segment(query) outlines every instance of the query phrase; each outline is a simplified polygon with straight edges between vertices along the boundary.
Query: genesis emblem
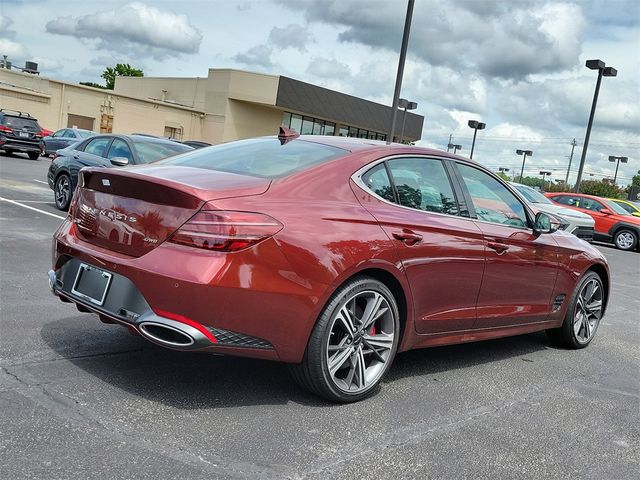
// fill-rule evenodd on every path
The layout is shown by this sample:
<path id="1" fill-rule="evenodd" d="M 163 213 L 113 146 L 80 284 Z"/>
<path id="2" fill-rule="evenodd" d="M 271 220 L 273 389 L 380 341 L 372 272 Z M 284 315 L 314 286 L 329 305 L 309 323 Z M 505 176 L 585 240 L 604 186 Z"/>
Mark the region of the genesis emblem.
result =
<path id="1" fill-rule="evenodd" d="M 102 182 L 103 186 L 110 186 L 110 181 L 107 179 L 102 179 Z"/>

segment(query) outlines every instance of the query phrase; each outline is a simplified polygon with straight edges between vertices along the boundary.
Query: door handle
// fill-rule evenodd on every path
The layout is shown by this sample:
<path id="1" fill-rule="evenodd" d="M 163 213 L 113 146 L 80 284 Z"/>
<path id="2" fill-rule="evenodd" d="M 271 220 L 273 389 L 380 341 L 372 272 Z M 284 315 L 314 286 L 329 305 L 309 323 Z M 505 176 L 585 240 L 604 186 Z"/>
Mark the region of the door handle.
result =
<path id="1" fill-rule="evenodd" d="M 410 246 L 415 244 L 421 241 L 423 237 L 419 234 L 417 234 L 408 230 L 404 230 L 400 232 L 393 232 L 392 234 L 394 238 L 401 241 Z"/>
<path id="2" fill-rule="evenodd" d="M 506 252 L 509 248 L 509 246 L 507 245 L 495 242 L 487 242 L 487 247 L 496 251 L 498 255 L 501 255 Z"/>

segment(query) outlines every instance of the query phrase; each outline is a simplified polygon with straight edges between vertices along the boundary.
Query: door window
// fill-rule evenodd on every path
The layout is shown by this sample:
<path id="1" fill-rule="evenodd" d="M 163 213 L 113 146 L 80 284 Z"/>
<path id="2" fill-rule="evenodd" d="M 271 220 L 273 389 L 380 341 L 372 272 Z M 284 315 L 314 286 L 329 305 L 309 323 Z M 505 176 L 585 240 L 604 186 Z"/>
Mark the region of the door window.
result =
<path id="1" fill-rule="evenodd" d="M 559 195 L 561 196 L 556 196 L 552 197 L 553 201 L 562 204 L 575 207 L 580 207 L 579 203 L 580 198 L 566 195 Z"/>
<path id="2" fill-rule="evenodd" d="M 584 197 L 580 200 L 582 200 L 580 207 L 590 211 L 599 212 L 605 207 L 603 204 L 595 200 L 588 198 Z"/>
<path id="3" fill-rule="evenodd" d="M 434 212 L 452 215 L 458 215 L 459 211 L 452 187 L 442 161 L 436 159 L 416 158 L 401 158 L 388 161 L 389 167 L 398 196 L 399 203 L 404 206 L 430 212 Z"/>
<path id="4" fill-rule="evenodd" d="M 524 228 L 528 226 L 526 211 L 522 203 L 503 185 L 497 180 L 488 174 L 474 167 L 459 163 L 458 168 L 471 197 L 477 218 L 484 221 L 515 227 Z"/>
<path id="5" fill-rule="evenodd" d="M 88 143 L 84 149 L 84 152 L 102 157 L 104 156 L 105 149 L 107 145 L 111 139 L 108 137 L 102 137 L 93 139 Z"/>
<path id="6" fill-rule="evenodd" d="M 63 138 L 70 138 L 75 139 L 76 137 L 76 136 L 73 130 L 67 129 L 66 129 L 62 135 Z"/>
<path id="7" fill-rule="evenodd" d="M 63 137 L 65 134 L 67 130 L 66 129 L 62 129 L 55 132 L 55 133 L 51 136 L 56 138 L 60 137 Z"/>
<path id="8" fill-rule="evenodd" d="M 116 157 L 120 157 L 127 158 L 131 164 L 133 160 L 132 154 L 130 149 L 126 142 L 121 139 L 117 138 L 113 140 L 109 150 L 107 157 L 110 160 Z"/>

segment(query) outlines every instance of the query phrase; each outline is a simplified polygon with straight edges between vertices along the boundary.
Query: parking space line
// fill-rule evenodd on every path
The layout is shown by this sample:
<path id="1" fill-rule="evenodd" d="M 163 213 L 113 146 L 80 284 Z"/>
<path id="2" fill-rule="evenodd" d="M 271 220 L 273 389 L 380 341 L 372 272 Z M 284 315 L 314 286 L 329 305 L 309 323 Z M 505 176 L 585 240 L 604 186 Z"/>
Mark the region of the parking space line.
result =
<path id="1" fill-rule="evenodd" d="M 43 210 L 38 209 L 13 200 L 7 199 L 3 197 L 0 197 L 0 201 L 4 201 L 12 204 L 20 206 L 27 209 L 35 211 L 39 213 L 43 214 L 56 218 L 61 219 L 65 219 L 66 217 L 61 216 L 50 213 Z"/>
<path id="2" fill-rule="evenodd" d="M 48 185 L 48 182 L 42 181 L 43 180 L 33 179 L 33 181 L 47 185 Z"/>

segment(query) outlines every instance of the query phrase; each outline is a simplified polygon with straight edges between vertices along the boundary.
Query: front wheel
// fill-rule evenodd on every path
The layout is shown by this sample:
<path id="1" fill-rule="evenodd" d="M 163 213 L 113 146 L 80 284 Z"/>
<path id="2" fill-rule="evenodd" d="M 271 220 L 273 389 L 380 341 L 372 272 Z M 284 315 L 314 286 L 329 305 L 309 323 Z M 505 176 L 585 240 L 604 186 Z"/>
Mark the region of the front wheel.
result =
<path id="1" fill-rule="evenodd" d="M 565 347 L 573 349 L 578 349 L 586 347 L 594 337 L 603 314 L 605 295 L 601 277 L 593 271 L 589 271 L 578 284 L 573 294 L 563 323 L 560 328 L 547 330 L 547 334 L 553 342 Z"/>
<path id="2" fill-rule="evenodd" d="M 302 363 L 291 367 L 294 379 L 304 388 L 331 401 L 344 403 L 362 400 L 374 392 L 393 361 L 398 346 L 400 334 L 398 306 L 392 292 L 382 283 L 370 277 L 357 277 L 340 287 L 323 310 L 311 335 Z"/>
<path id="3" fill-rule="evenodd" d="M 622 229 L 615 233 L 614 238 L 614 242 L 616 247 L 621 250 L 628 251 L 633 250 L 637 246 L 638 242 L 638 238 L 636 233 L 630 230 L 626 229 Z"/>
<path id="4" fill-rule="evenodd" d="M 72 196 L 72 186 L 70 177 L 66 174 L 61 174 L 57 179 L 54 185 L 54 196 L 56 207 L 60 210 L 67 210 L 69 206 Z"/>

